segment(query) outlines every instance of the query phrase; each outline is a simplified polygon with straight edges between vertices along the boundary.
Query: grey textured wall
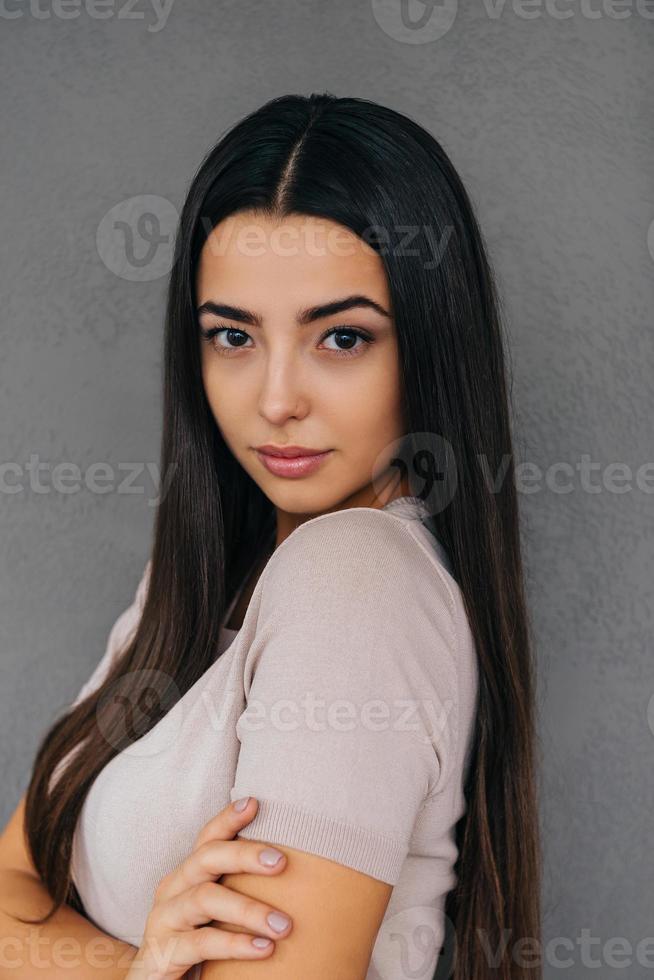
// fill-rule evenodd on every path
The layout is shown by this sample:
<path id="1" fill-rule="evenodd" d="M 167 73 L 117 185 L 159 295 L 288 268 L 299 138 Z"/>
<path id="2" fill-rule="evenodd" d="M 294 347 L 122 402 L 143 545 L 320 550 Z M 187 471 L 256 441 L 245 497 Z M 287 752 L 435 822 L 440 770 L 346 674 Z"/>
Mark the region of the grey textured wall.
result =
<path id="1" fill-rule="evenodd" d="M 654 40 L 653 0 L 543 0 L 437 4 L 423 27 L 403 25 L 397 0 L 177 1 L 168 9 L 116 0 L 97 16 L 89 0 L 75 6 L 13 1 L 0 14 L 0 59 L 3 83 L 1 156 L 3 193 L 0 273 L 2 278 L 2 460 L 0 596 L 2 824 L 8 819 L 26 785 L 38 738 L 93 670 L 115 618 L 130 602 L 148 553 L 156 495 L 159 442 L 161 345 L 167 245 L 146 263 L 137 221 L 148 194 L 164 240 L 200 157 L 227 126 L 274 94 L 320 91 L 371 98 L 407 112 L 435 133 L 455 162 L 475 201 L 500 281 L 511 341 L 519 457 L 541 468 L 525 474 L 523 505 L 526 555 L 540 669 L 545 938 L 561 941 L 547 952 L 546 976 L 629 976 L 630 980 L 651 975 L 652 947 L 637 946 L 654 933 L 652 868 L 653 631 L 652 308 L 654 253 L 653 127 L 650 81 Z M 117 214 L 135 229 L 133 263 L 117 254 L 107 227 Z M 106 494 L 92 488 L 95 462 L 111 467 L 101 475 Z M 412 0 L 408 14 L 416 20 L 428 9 Z M 40 462 L 41 489 L 27 467 Z M 584 456 L 593 467 L 589 485 L 582 472 Z"/>

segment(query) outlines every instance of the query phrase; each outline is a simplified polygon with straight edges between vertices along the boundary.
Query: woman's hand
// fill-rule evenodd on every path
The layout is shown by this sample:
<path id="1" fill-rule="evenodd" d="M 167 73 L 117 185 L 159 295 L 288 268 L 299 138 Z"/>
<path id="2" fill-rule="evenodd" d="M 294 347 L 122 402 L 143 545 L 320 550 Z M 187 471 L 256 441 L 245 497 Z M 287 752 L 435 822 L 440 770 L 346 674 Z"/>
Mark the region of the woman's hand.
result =
<path id="1" fill-rule="evenodd" d="M 178 980 L 195 964 L 208 960 L 234 959 L 257 960 L 268 958 L 276 948 L 274 940 L 287 937 L 291 929 L 290 918 L 267 904 L 255 900 L 217 883 L 222 874 L 245 872 L 274 875 L 286 866 L 286 857 L 274 848 L 252 841 L 234 839 L 239 830 L 254 818 L 259 803 L 250 796 L 244 809 L 238 813 L 234 803 L 227 806 L 203 827 L 188 858 L 160 881 L 155 894 L 154 903 L 147 920 L 141 945 L 126 976 L 126 980 Z M 253 934 L 229 931 L 210 924 L 214 920 L 242 926 Z"/>

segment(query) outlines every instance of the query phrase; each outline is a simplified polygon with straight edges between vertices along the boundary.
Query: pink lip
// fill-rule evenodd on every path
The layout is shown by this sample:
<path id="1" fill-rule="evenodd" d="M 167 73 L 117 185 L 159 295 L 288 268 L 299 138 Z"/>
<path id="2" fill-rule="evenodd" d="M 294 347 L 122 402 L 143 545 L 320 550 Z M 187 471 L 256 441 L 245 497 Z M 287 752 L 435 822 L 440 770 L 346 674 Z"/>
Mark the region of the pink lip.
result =
<path id="1" fill-rule="evenodd" d="M 263 444 L 255 448 L 264 453 L 274 456 L 279 456 L 289 458 L 296 458 L 300 456 L 305 456 L 316 455 L 324 451 L 310 447 L 295 445 L 277 446 L 273 444 Z"/>
<path id="2" fill-rule="evenodd" d="M 332 450 L 310 455 L 291 457 L 276 456 L 256 450 L 255 451 L 258 457 L 265 467 L 276 476 L 287 477 L 301 477 L 311 473 L 318 469 L 322 463 L 330 454 Z"/>

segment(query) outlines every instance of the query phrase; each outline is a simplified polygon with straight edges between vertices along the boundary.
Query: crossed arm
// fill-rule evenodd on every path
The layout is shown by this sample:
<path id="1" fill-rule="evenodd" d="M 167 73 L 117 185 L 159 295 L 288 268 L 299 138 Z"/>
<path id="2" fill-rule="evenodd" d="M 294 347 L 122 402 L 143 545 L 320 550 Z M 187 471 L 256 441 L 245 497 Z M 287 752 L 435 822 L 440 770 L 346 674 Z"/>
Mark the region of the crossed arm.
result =
<path id="1" fill-rule="evenodd" d="M 241 873 L 222 875 L 221 883 L 241 893 L 283 909 L 293 918 L 293 930 L 289 936 L 279 941 L 272 956 L 262 961 L 207 961 L 202 965 L 201 980 L 287 980 L 300 977 L 304 980 L 364 980 L 374 943 L 392 892 L 391 885 L 324 858 L 284 846 L 288 866 L 274 878 Z M 49 980 L 86 980 L 96 972 L 107 980 L 124 980 L 137 949 L 103 932 L 66 904 L 42 927 L 20 923 L 15 916 L 35 918 L 44 914 L 52 902 L 31 861 L 23 835 L 24 796 L 0 837 L 0 980 L 36 977 L 41 974 Z M 223 929 L 242 932 L 242 927 L 223 924 Z"/>
<path id="2" fill-rule="evenodd" d="M 18 980 L 43 976 L 44 980 L 85 980 L 96 971 L 107 980 L 123 980 L 137 951 L 134 947 L 104 933 L 67 904 L 63 905 L 48 922 L 41 926 L 22 923 L 15 917 L 38 918 L 49 910 L 52 900 L 31 861 L 23 834 L 25 798 L 23 796 L 0 838 L 0 979 Z"/>

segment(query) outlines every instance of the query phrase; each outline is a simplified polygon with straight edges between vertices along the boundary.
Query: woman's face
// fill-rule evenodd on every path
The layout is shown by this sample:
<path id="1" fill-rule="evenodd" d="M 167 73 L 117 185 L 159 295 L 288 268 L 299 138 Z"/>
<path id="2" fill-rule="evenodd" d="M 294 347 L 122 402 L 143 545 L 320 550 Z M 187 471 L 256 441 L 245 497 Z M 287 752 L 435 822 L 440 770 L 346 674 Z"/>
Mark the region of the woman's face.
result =
<path id="1" fill-rule="evenodd" d="M 389 464 L 403 429 L 397 340 L 383 263 L 373 249 L 346 228 L 329 220 L 297 215 L 276 221 L 246 212 L 225 218 L 209 235 L 199 259 L 196 286 L 203 383 L 213 416 L 230 451 L 278 510 L 278 542 L 305 518 L 347 506 L 383 506 L 388 499 L 410 491 Z M 269 470 L 256 448 L 266 444 L 278 447 L 298 446 L 328 452 L 314 469 L 301 475 Z M 340 311 L 316 310 L 354 297 L 362 301 Z M 221 330 L 208 340 L 203 333 L 214 328 Z"/>

